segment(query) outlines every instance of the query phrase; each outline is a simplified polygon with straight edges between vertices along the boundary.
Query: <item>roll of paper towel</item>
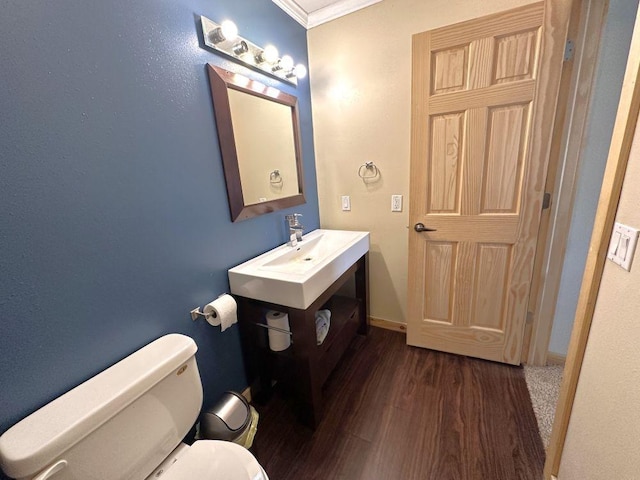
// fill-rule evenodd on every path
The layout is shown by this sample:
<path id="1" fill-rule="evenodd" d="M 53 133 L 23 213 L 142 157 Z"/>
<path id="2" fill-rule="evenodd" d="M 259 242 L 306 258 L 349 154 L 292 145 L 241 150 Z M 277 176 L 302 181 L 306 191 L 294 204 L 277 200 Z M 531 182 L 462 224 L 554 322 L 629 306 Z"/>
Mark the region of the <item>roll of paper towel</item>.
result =
<path id="1" fill-rule="evenodd" d="M 203 312 L 208 323 L 213 326 L 221 326 L 221 331 L 224 332 L 229 327 L 237 322 L 237 306 L 236 302 L 232 296 L 227 294 L 223 294 L 215 300 L 204 306 Z"/>
<path id="2" fill-rule="evenodd" d="M 272 351 L 282 351 L 288 348 L 291 343 L 291 336 L 288 334 L 270 329 L 268 330 L 269 346 Z M 283 330 L 290 331 L 288 315 L 282 312 L 276 311 L 269 311 L 266 315 L 267 325 Z"/>

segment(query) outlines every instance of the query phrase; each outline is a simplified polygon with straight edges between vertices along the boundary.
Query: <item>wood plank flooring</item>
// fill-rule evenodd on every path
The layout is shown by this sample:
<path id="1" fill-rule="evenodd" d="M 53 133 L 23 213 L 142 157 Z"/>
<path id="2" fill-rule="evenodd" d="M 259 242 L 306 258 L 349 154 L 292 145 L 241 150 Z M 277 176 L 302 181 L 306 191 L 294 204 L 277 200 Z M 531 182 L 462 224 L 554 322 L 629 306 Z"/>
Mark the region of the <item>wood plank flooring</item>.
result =
<path id="1" fill-rule="evenodd" d="M 267 406 L 259 407 L 260 419 L 253 451 L 272 480 L 321 480 L 509 480 L 542 478 L 544 454 L 522 369 L 514 367 L 406 346 L 404 334 L 372 327 L 370 336 L 356 338 L 325 386 L 325 417 L 315 432 L 298 423 L 289 400 L 278 392 Z"/>

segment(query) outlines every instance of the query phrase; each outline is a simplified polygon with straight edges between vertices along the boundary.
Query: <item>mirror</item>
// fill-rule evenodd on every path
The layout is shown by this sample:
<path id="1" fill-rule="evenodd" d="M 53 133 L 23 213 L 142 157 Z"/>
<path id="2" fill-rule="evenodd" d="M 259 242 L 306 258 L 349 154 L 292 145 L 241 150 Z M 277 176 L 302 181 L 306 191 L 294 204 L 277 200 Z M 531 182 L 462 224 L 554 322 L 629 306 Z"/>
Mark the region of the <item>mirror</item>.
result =
<path id="1" fill-rule="evenodd" d="M 296 97 L 243 76 L 212 65 L 208 65 L 209 76 L 232 221 L 237 221 L 305 203 L 298 113 Z"/>

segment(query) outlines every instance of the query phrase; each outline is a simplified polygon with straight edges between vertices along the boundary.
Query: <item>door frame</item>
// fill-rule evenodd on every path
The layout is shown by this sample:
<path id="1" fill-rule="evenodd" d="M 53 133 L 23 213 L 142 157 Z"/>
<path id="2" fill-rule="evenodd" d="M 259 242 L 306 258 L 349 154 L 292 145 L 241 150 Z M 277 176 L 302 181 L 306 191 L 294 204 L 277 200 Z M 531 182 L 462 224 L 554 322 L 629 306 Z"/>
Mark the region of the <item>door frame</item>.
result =
<path id="1" fill-rule="evenodd" d="M 548 349 L 552 329 L 575 197 L 577 173 L 580 166 L 588 119 L 592 87 L 595 76 L 603 26 L 606 19 L 609 0 L 573 0 L 568 35 L 575 49 L 573 59 L 563 63 L 559 100 L 556 114 L 547 181 L 545 191 L 551 194 L 551 206 L 542 213 L 529 305 L 530 319 L 526 327 L 521 361 L 530 365 L 546 365 Z"/>
<path id="2" fill-rule="evenodd" d="M 600 196 L 574 323 L 552 433 L 544 469 L 544 480 L 554 479 L 558 474 L 581 369 L 588 340 L 605 263 L 609 239 L 612 232 L 625 174 L 640 109 L 640 10 L 636 18 L 626 69 Z"/>

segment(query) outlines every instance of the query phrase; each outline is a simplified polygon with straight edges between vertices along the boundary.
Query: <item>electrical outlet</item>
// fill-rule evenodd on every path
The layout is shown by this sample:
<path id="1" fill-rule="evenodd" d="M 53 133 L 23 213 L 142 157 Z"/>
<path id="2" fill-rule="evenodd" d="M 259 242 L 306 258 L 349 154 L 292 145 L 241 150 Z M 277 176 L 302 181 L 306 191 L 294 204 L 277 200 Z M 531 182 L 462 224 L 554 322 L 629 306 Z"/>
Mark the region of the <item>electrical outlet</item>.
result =
<path id="1" fill-rule="evenodd" d="M 391 211 L 394 212 L 401 212 L 402 210 L 402 195 L 392 195 L 391 198 Z"/>
<path id="2" fill-rule="evenodd" d="M 350 211 L 351 209 L 350 196 L 346 195 L 341 196 L 342 211 Z"/>

